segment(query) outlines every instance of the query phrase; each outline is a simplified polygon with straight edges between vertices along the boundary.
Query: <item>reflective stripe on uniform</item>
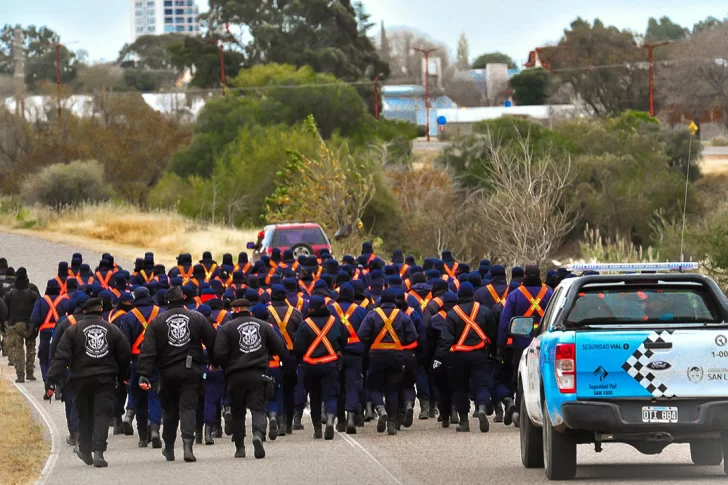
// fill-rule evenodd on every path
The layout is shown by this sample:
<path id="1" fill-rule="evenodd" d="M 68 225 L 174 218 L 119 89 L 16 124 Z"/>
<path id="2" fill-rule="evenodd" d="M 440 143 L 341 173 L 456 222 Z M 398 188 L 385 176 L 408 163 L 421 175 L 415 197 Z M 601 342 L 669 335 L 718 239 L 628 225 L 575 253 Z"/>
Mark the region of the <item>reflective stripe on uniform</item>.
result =
<path id="1" fill-rule="evenodd" d="M 483 331 L 475 321 L 477 315 L 481 305 L 477 302 L 474 302 L 470 315 L 466 314 L 458 304 L 453 309 L 460 319 L 465 322 L 465 326 L 457 343 L 449 349 L 452 352 L 468 352 L 482 348 L 490 341 Z M 463 345 L 471 330 L 475 331 L 475 332 L 481 340 L 481 342 L 475 345 Z"/>
<path id="2" fill-rule="evenodd" d="M 287 330 L 287 326 L 293 313 L 293 307 L 289 305 L 285 314 L 282 320 L 275 307 L 271 306 L 268 307 L 269 312 L 274 319 L 280 331 L 284 338 L 287 347 L 289 351 L 293 349 L 293 342 Z"/>
<path id="3" fill-rule="evenodd" d="M 347 344 L 353 344 L 361 342 L 356 332 L 353 327 L 349 321 L 350 316 L 351 317 L 358 307 L 355 303 L 352 303 L 345 313 L 337 301 L 332 304 L 341 321 L 349 332 L 349 336 L 347 340 Z"/>
<path id="4" fill-rule="evenodd" d="M 160 308 L 158 306 L 154 306 L 150 314 L 149 319 L 146 319 L 138 308 L 134 308 L 130 311 L 137 319 L 143 328 L 132 346 L 131 352 L 134 356 L 140 354 L 140 348 L 143 341 L 149 323 L 156 317 L 159 312 Z"/>
<path id="5" fill-rule="evenodd" d="M 308 349 L 303 358 L 304 362 L 314 365 L 331 362 L 338 360 L 338 356 L 334 351 L 333 347 L 327 337 L 327 335 L 333 326 L 336 320 L 333 316 L 331 316 L 321 331 L 317 326 L 310 318 L 306 319 L 305 322 L 316 335 L 316 337 Z M 311 357 L 312 354 L 322 342 L 329 354 L 325 356 L 316 358 Z"/>
<path id="6" fill-rule="evenodd" d="M 549 288 L 545 285 L 542 285 L 542 287 L 535 299 L 524 285 L 517 288 L 528 301 L 530 305 L 529 309 L 521 316 L 526 317 L 532 317 L 535 311 L 542 318 L 544 315 L 544 311 L 540 304 L 542 300 L 545 296 Z"/>
<path id="7" fill-rule="evenodd" d="M 49 295 L 44 295 L 43 299 L 48 303 L 49 309 L 44 321 L 42 325 L 40 326 L 39 331 L 54 329 L 56 324 L 60 318 L 58 313 L 57 308 L 61 301 L 65 299 L 69 299 L 67 295 L 58 295 L 53 301 Z"/>
<path id="8" fill-rule="evenodd" d="M 399 313 L 399 309 L 394 309 L 388 318 L 382 308 L 376 308 L 375 312 L 379 315 L 383 322 L 383 327 L 371 346 L 371 350 L 402 350 L 402 346 L 399 338 L 393 328 L 393 323 Z M 393 342 L 382 342 L 386 335 L 389 335 Z"/>

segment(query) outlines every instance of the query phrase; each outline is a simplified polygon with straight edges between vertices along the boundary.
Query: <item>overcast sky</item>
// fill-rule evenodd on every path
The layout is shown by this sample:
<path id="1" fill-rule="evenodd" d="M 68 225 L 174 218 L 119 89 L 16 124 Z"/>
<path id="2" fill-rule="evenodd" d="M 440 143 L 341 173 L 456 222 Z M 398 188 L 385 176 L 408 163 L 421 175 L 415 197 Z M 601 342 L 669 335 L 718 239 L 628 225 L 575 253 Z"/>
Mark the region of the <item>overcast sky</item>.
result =
<path id="1" fill-rule="evenodd" d="M 640 32 L 645 30 L 649 17 L 669 16 L 673 21 L 689 27 L 708 16 L 723 18 L 728 15 L 728 1 L 719 0 L 364 0 L 365 6 L 376 22 L 384 21 L 387 27 L 412 26 L 449 45 L 454 52 L 460 32 L 465 32 L 469 40 L 471 59 L 484 52 L 497 51 L 505 52 L 517 60 L 525 60 L 529 50 L 549 42 L 556 42 L 566 26 L 578 16 L 591 20 L 598 17 L 606 23 Z M 60 33 L 62 42 L 78 42 L 68 46 L 73 50 L 84 49 L 88 51 L 92 60 L 114 59 L 125 42 L 130 41 L 130 0 L 0 0 L 0 24 L 45 25 Z M 197 0 L 202 9 L 207 10 L 207 0 Z"/>

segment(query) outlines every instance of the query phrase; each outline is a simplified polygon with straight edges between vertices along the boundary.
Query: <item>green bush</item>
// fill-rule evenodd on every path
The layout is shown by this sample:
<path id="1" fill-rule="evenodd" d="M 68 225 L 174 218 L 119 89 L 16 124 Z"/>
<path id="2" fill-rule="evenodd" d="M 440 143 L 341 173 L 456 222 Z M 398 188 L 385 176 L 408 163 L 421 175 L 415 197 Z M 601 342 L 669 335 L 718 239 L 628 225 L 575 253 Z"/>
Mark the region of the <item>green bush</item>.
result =
<path id="1" fill-rule="evenodd" d="M 100 202 L 108 200 L 112 194 L 111 188 L 104 180 L 104 174 L 103 167 L 95 160 L 89 161 L 75 161 L 71 163 L 50 165 L 28 179 L 24 186 L 23 195 L 25 202 L 30 204 L 39 203 L 50 207 L 69 206 L 75 206 L 85 202 Z"/>
<path id="2" fill-rule="evenodd" d="M 727 138 L 720 136 L 716 136 L 718 137 L 714 137 L 710 142 L 710 145 L 714 147 L 727 147 L 728 145 L 728 138 Z"/>

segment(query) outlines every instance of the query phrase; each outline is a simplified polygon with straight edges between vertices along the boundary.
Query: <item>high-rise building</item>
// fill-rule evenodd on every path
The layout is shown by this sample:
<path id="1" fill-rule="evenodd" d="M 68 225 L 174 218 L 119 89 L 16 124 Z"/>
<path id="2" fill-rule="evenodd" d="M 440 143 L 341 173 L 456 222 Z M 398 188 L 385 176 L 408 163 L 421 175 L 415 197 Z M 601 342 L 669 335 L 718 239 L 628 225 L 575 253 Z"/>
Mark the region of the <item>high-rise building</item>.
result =
<path id="1" fill-rule="evenodd" d="M 134 40 L 143 35 L 157 35 L 167 33 L 175 33 L 191 35 L 196 35 L 200 34 L 199 9 L 194 0 L 131 0 L 131 14 L 132 36 Z"/>

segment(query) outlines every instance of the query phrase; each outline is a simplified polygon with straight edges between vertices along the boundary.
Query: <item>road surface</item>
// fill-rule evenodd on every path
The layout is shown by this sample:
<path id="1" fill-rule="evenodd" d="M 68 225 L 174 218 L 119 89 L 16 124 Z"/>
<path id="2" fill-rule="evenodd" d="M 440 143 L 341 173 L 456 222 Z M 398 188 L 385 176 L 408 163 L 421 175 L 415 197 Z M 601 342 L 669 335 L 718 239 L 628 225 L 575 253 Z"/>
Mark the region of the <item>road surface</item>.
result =
<path id="1" fill-rule="evenodd" d="M 518 430 L 493 424 L 489 433 L 458 434 L 453 427 L 443 431 L 433 420 L 416 421 L 411 429 L 404 429 L 395 437 L 377 434 L 371 422 L 354 437 L 336 433 L 334 441 L 313 441 L 310 421 L 305 421 L 306 430 L 266 443 L 267 457 L 263 460 L 252 459 L 252 447 L 248 444 L 249 458 L 233 459 L 234 448 L 227 438 L 219 439 L 214 446 L 196 445 L 197 464 L 186 464 L 181 459 L 173 463 L 166 463 L 159 450 L 137 448 L 137 437 L 110 436 L 107 458 L 110 464 L 106 470 L 85 466 L 65 443 L 66 430 L 63 404 L 54 400 L 51 404 L 42 401 L 42 383 L 19 384 L 48 415 L 59 435 L 58 458 L 50 470 L 45 483 L 66 485 L 133 484 L 141 482 L 156 484 L 258 483 L 267 485 L 376 484 L 504 484 L 546 483 L 542 470 L 525 470 L 520 463 Z M 696 467 L 691 464 L 687 445 L 674 445 L 658 456 L 645 456 L 624 445 L 605 445 L 601 455 L 586 445 L 579 448 L 579 468 L 576 483 L 643 483 L 664 484 L 725 482 L 722 467 Z M 32 281 L 40 287 L 55 274 L 58 260 L 69 260 L 75 248 L 27 237 L 0 233 L 0 256 L 5 257 L 13 267 L 25 266 Z M 81 250 L 88 262 L 97 262 L 101 254 Z M 3 375 L 12 374 L 3 358 Z M 181 440 L 176 454 L 181 457 Z"/>

